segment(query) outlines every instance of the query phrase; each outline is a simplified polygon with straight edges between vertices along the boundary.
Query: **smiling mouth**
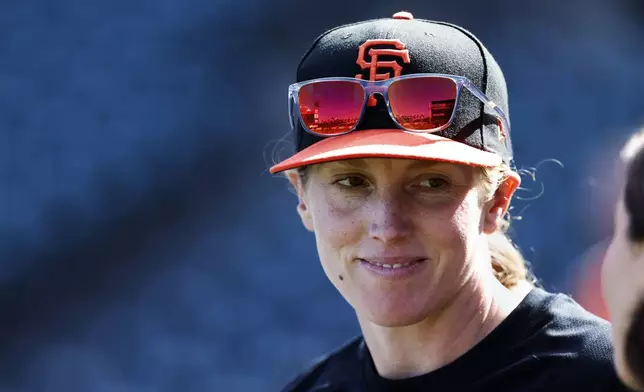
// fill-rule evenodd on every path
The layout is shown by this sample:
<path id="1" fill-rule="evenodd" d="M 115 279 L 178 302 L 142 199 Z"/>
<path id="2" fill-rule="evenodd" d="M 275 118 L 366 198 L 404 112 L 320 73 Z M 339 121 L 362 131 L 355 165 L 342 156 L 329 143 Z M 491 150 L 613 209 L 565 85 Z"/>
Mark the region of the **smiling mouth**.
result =
<path id="1" fill-rule="evenodd" d="M 409 267 L 421 262 L 425 259 L 413 259 L 409 261 L 404 262 L 390 263 L 381 263 L 369 260 L 363 259 L 358 258 L 358 260 L 381 268 L 392 269 L 396 269 Z"/>

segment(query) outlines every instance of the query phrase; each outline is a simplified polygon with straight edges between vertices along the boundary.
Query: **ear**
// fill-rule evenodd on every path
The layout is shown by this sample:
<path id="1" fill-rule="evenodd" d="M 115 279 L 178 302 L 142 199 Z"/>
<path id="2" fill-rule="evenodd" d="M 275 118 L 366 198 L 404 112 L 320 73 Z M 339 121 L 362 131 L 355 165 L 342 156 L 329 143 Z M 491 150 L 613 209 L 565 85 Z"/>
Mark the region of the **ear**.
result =
<path id="1" fill-rule="evenodd" d="M 307 206 L 305 190 L 303 185 L 297 172 L 293 170 L 294 171 L 289 171 L 286 175 L 289 181 L 295 190 L 298 198 L 298 203 L 296 209 L 301 218 L 302 222 L 306 229 L 312 232 L 314 231 L 313 226 L 313 222 L 312 217 L 310 211 Z"/>
<path id="2" fill-rule="evenodd" d="M 491 234 L 497 231 L 501 225 L 501 221 L 508 209 L 513 195 L 520 183 L 520 177 L 515 173 L 511 173 L 511 175 L 503 181 L 496 191 L 492 199 L 487 202 L 483 207 L 483 232 L 487 234 Z"/>

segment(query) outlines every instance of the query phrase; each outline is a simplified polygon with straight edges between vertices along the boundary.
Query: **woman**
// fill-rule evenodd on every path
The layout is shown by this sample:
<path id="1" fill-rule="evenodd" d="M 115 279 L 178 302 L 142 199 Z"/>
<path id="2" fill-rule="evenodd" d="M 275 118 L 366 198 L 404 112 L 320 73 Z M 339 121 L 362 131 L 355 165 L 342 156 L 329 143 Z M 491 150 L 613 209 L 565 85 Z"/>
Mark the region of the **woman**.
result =
<path id="1" fill-rule="evenodd" d="M 624 383 L 637 390 L 644 391 L 644 218 L 644 131 L 640 131 L 631 138 L 622 151 L 622 160 L 626 167 L 625 184 L 621 199 L 617 204 L 615 212 L 615 227 L 612 239 L 602 266 L 602 289 L 613 324 L 613 334 L 617 371 Z"/>
<path id="2" fill-rule="evenodd" d="M 504 217 L 520 179 L 513 165 L 505 81 L 501 70 L 486 48 L 470 33 L 455 25 L 416 19 L 402 11 L 391 18 L 372 20 L 335 28 L 320 36 L 302 59 L 297 72 L 297 83 L 289 87 L 289 105 L 297 153 L 271 168 L 272 173 L 285 173 L 298 195 L 297 210 L 306 229 L 314 233 L 322 266 L 330 281 L 355 310 L 363 335 L 318 361 L 289 384 L 284 391 L 619 391 L 621 387 L 612 368 L 609 325 L 588 313 L 566 296 L 550 294 L 531 285 L 522 257 L 504 235 Z"/>

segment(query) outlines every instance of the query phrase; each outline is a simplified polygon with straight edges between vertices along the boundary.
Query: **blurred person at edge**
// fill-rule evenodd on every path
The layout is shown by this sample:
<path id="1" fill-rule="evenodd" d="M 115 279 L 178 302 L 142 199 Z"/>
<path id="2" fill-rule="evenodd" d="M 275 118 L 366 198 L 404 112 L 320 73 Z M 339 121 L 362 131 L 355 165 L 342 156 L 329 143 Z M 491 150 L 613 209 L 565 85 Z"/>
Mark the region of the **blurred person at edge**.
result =
<path id="1" fill-rule="evenodd" d="M 615 211 L 615 224 L 613 236 L 602 266 L 602 289 L 613 328 L 613 340 L 615 348 L 615 361 L 619 376 L 628 386 L 644 392 L 644 129 L 631 138 L 622 151 L 622 160 L 626 168 L 625 185 Z"/>
<path id="2" fill-rule="evenodd" d="M 296 209 L 305 228 L 314 234 L 322 267 L 329 280 L 355 311 L 362 334 L 312 363 L 290 381 L 283 391 L 560 391 L 625 391 L 613 367 L 610 324 L 583 309 L 566 295 L 549 293 L 537 287 L 521 255 L 505 234 L 507 209 L 520 181 L 512 156 L 506 83 L 500 67 L 482 43 L 466 29 L 446 22 L 415 19 L 409 12 L 398 12 L 391 17 L 364 21 L 334 28 L 318 37 L 298 65 L 296 83 L 289 87 L 288 96 L 296 153 L 271 168 L 271 173 L 284 173 L 299 197 Z"/>

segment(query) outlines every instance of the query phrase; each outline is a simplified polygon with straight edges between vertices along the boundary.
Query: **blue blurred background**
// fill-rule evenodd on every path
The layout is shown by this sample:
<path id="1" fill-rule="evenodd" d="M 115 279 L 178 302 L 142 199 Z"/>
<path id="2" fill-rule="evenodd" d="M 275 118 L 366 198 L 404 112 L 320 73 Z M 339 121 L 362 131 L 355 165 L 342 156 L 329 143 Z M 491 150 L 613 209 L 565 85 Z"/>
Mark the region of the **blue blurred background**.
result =
<path id="1" fill-rule="evenodd" d="M 620 181 L 615 162 L 619 148 L 633 130 L 644 123 L 644 51 L 644 6 L 638 0 L 448 1 L 421 0 L 353 2 L 334 0 L 315 3 L 286 0 L 194 0 L 30 1 L 2 0 L 0 12 L 0 391 L 277 391 L 314 357 L 344 342 L 359 331 L 351 310 L 326 280 L 318 263 L 313 236 L 302 228 L 295 211 L 296 200 L 283 180 L 266 172 L 276 154 L 283 157 L 290 152 L 285 94 L 301 55 L 321 32 L 333 26 L 408 10 L 418 17 L 459 23 L 479 36 L 500 63 L 508 81 L 517 165 L 536 169 L 536 180 L 526 177 L 512 214 L 523 218 L 514 223 L 513 236 L 546 288 L 569 293 L 597 313 L 605 314 L 597 292 L 597 266 L 611 230 L 612 206 Z"/>

